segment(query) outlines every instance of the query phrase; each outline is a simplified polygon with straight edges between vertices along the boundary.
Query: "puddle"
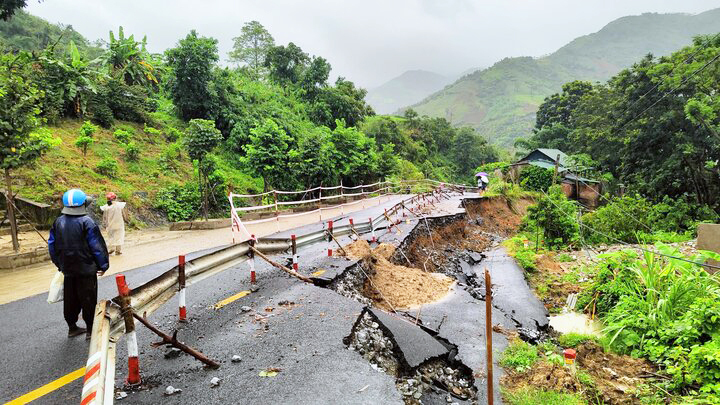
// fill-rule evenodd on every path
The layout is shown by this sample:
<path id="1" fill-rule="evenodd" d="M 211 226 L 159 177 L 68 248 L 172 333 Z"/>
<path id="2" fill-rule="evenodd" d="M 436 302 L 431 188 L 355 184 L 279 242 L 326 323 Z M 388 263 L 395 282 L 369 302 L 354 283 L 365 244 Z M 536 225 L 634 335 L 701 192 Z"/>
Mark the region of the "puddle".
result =
<path id="1" fill-rule="evenodd" d="M 566 313 L 550 316 L 549 323 L 552 328 L 558 332 L 563 334 L 570 333 L 576 333 L 600 336 L 602 335 L 602 324 L 597 320 L 591 320 L 586 314 L 573 312 Z"/>

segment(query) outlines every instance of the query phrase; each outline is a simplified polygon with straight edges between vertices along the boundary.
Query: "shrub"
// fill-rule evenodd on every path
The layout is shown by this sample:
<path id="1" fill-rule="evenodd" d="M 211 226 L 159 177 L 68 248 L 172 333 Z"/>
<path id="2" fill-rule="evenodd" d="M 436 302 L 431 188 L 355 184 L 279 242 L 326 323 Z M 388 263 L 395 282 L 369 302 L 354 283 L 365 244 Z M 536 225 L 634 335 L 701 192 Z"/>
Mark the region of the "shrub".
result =
<path id="1" fill-rule="evenodd" d="M 181 137 L 182 133 L 181 131 L 173 127 L 166 127 L 164 133 L 165 133 L 165 137 L 168 142 L 176 142 Z"/>
<path id="2" fill-rule="evenodd" d="M 556 256 L 555 259 L 556 262 L 572 262 L 576 260 L 570 255 L 571 254 L 566 253 L 561 253 Z"/>
<path id="3" fill-rule="evenodd" d="M 75 141 L 75 146 L 82 150 L 83 156 L 86 156 L 87 150 L 94 142 L 94 139 L 89 136 L 83 135 L 78 136 Z"/>
<path id="4" fill-rule="evenodd" d="M 201 204 L 201 197 L 196 183 L 191 182 L 181 186 L 173 186 L 160 190 L 157 195 L 154 202 L 154 207 L 165 213 L 169 221 L 174 222 L 192 220 L 200 210 Z"/>
<path id="5" fill-rule="evenodd" d="M 579 233 L 579 226 L 576 219 L 577 211 L 577 207 L 575 203 L 567 199 L 562 190 L 560 185 L 551 186 L 548 194 L 539 199 L 537 204 L 528 208 L 527 221 L 532 225 L 541 228 L 543 232 L 545 244 L 552 249 L 564 247 L 573 243 L 577 240 Z"/>
<path id="6" fill-rule="evenodd" d="M 125 147 L 125 160 L 128 161 L 137 161 L 139 158 L 140 152 L 140 148 L 134 143 L 136 142 L 129 142 Z"/>
<path id="7" fill-rule="evenodd" d="M 134 127 L 130 125 L 125 124 L 121 124 L 116 126 L 116 130 L 121 130 L 127 132 L 132 137 L 134 137 L 136 135 L 136 131 Z"/>
<path id="8" fill-rule="evenodd" d="M 565 348 L 575 348 L 580 345 L 587 342 L 592 341 L 597 341 L 597 338 L 595 336 L 591 335 L 576 333 L 568 333 L 562 335 L 557 339 L 559 345 Z"/>
<path id="9" fill-rule="evenodd" d="M 500 359 L 500 363 L 503 367 L 512 369 L 518 372 L 523 372 L 529 370 L 538 360 L 538 351 L 536 347 L 525 342 L 519 339 L 514 339 L 509 345 L 502 354 Z"/>
<path id="10" fill-rule="evenodd" d="M 518 185 L 513 183 L 509 183 L 502 181 L 491 182 L 485 193 L 486 196 L 500 196 L 504 197 L 509 200 L 514 200 L 522 197 L 524 193 Z"/>
<path id="11" fill-rule="evenodd" d="M 99 162 L 95 168 L 96 172 L 110 178 L 114 178 L 117 172 L 118 166 L 116 160 L 110 157 L 105 157 Z"/>
<path id="12" fill-rule="evenodd" d="M 160 166 L 165 170 L 176 171 L 177 167 L 177 162 L 182 160 L 182 155 L 183 149 L 182 145 L 177 142 L 175 142 L 168 145 L 163 151 L 159 161 Z"/>
<path id="13" fill-rule="evenodd" d="M 619 352 L 646 357 L 660 364 L 672 377 L 675 389 L 697 383 L 703 392 L 720 392 L 720 346 L 717 341 L 720 334 L 720 282 L 717 276 L 707 273 L 702 266 L 693 263 L 703 263 L 708 258 L 720 258 L 718 254 L 708 253 L 692 256 L 683 256 L 678 249 L 666 245 L 658 244 L 655 249 L 672 259 L 647 252 L 640 256 L 629 252 L 606 255 L 589 294 L 596 299 L 598 311 L 606 325 L 605 331 L 610 347 Z"/>
<path id="14" fill-rule="evenodd" d="M 93 121 L 97 123 L 104 128 L 110 128 L 114 122 L 114 115 L 107 102 L 106 95 L 98 93 L 90 96 L 88 103 L 88 110 Z"/>
<path id="15" fill-rule="evenodd" d="M 524 168 L 523 168 L 520 174 L 520 184 L 524 189 L 534 191 L 547 191 L 552 184 L 555 170 L 542 168 L 536 166 L 530 165 Z"/>
<path id="16" fill-rule="evenodd" d="M 613 199 L 612 202 L 599 208 L 595 211 L 585 214 L 582 218 L 582 222 L 598 232 L 587 231 L 584 238 L 591 243 L 615 243 L 614 238 L 629 243 L 638 243 L 638 232 L 652 232 L 651 214 L 652 206 L 646 199 L 639 197 L 626 196 Z"/>
<path id="17" fill-rule="evenodd" d="M 85 121 L 81 127 L 79 132 L 81 136 L 92 137 L 94 134 L 98 129 L 98 127 L 94 125 L 89 121 Z"/>
<path id="18" fill-rule="evenodd" d="M 129 143 L 132 136 L 132 134 L 122 129 L 117 129 L 113 134 L 115 139 L 120 143 L 123 144 L 127 144 Z"/>
<path id="19" fill-rule="evenodd" d="M 159 130 L 155 128 L 147 126 L 147 124 L 145 124 L 144 128 L 144 132 L 150 135 L 162 135 L 162 131 Z"/>

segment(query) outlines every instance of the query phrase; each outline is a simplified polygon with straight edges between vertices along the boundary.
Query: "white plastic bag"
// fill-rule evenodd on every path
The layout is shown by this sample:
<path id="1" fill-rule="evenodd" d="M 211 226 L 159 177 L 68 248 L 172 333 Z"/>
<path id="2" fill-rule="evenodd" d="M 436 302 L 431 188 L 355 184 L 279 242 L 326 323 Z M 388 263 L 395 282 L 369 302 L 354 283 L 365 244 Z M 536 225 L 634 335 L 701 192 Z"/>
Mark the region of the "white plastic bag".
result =
<path id="1" fill-rule="evenodd" d="M 59 302 L 63 300 L 64 279 L 64 275 L 62 272 L 58 271 L 51 282 L 47 302 L 51 304 Z"/>

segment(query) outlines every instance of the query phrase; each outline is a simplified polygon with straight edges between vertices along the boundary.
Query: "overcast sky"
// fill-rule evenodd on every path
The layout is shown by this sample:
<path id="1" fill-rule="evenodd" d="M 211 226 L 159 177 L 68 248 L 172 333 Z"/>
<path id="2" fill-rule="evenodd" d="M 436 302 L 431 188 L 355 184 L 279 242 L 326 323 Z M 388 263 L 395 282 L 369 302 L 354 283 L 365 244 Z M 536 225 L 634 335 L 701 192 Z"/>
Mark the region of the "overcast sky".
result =
<path id="1" fill-rule="evenodd" d="M 697 13 L 720 6 L 720 0 L 406 0 L 205 0 L 42 0 L 29 0 L 28 11 L 55 23 L 69 24 L 89 39 L 108 38 L 108 31 L 122 25 L 126 34 L 147 35 L 150 52 L 160 52 L 174 45 L 192 29 L 197 29 L 201 35 L 218 38 L 221 59 L 225 60 L 232 45 L 232 38 L 238 35 L 243 23 L 257 19 L 270 31 L 278 44 L 293 42 L 308 53 L 325 57 L 333 66 L 333 76 L 341 75 L 365 87 L 374 87 L 407 70 L 424 69 L 447 75 L 454 75 L 473 67 L 486 67 L 507 56 L 538 56 L 550 53 L 576 37 L 594 32 L 616 18 L 648 12 L 674 12 Z"/>

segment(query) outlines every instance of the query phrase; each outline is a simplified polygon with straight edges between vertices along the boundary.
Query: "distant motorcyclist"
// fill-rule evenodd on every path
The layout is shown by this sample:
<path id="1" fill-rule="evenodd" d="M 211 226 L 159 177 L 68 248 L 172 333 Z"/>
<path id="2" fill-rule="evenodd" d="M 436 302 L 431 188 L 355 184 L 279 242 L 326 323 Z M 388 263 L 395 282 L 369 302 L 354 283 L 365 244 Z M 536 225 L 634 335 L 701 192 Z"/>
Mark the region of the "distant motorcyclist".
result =
<path id="1" fill-rule="evenodd" d="M 97 277 L 102 275 L 109 269 L 109 257 L 107 248 L 98 226 L 87 214 L 86 206 L 88 199 L 83 191 L 77 189 L 72 189 L 63 194 L 63 204 L 62 215 L 56 219 L 50 231 L 48 242 L 49 253 L 52 261 L 64 275 L 64 316 L 69 328 L 68 337 L 74 337 L 86 332 L 86 339 L 90 339 L 97 297 Z M 77 327 L 77 321 L 81 311 L 86 328 Z"/>

